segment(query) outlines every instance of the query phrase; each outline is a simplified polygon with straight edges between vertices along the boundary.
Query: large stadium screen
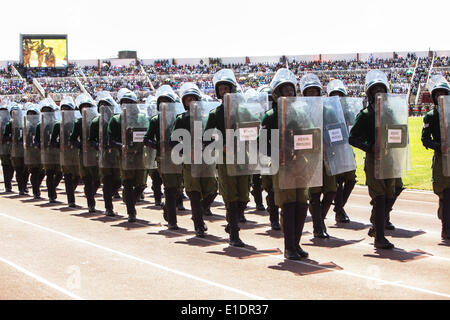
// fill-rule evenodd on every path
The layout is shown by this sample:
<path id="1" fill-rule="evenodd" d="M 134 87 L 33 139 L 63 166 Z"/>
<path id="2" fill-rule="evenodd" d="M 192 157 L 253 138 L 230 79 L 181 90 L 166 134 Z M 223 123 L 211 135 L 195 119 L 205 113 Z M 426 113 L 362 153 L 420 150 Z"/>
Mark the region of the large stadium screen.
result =
<path id="1" fill-rule="evenodd" d="M 67 52 L 67 36 L 64 35 L 60 36 L 49 35 L 51 36 L 25 35 L 21 35 L 21 60 L 25 68 L 26 67 L 67 67 L 68 63 Z"/>

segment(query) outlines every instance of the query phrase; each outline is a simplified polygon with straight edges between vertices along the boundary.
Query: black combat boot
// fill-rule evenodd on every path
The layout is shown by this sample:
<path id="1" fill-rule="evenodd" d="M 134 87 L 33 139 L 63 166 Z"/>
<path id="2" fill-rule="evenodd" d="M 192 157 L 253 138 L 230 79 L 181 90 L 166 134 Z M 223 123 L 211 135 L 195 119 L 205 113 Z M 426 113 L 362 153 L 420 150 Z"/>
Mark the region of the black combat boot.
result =
<path id="1" fill-rule="evenodd" d="M 443 206 L 442 213 L 442 231 L 441 236 L 442 240 L 446 240 L 450 239 L 450 189 L 445 189 L 444 192 Z"/>
<path id="2" fill-rule="evenodd" d="M 240 207 L 240 203 L 236 201 L 235 202 L 231 202 L 228 204 L 229 214 L 229 225 L 228 225 L 230 236 L 229 242 L 231 246 L 238 247 L 244 247 L 245 245 L 239 237 L 239 230 L 238 223 L 241 210 Z"/>
<path id="3" fill-rule="evenodd" d="M 123 195 L 123 199 L 125 203 L 127 208 L 128 222 L 132 223 L 136 222 L 136 214 L 134 197 L 134 193 L 133 182 L 130 180 L 125 180 L 124 182 Z"/>
<path id="4" fill-rule="evenodd" d="M 69 208 L 70 207 L 75 207 L 75 197 L 74 192 L 75 190 L 74 185 L 74 181 L 73 177 L 71 173 L 69 173 L 64 175 L 64 180 L 66 192 L 67 200 Z"/>
<path id="5" fill-rule="evenodd" d="M 385 225 L 385 229 L 388 230 L 395 230 L 395 226 L 390 222 L 390 212 L 391 212 L 396 199 L 387 198 L 386 201 L 386 212 L 385 217 L 386 215 Z"/>
<path id="6" fill-rule="evenodd" d="M 202 199 L 201 202 L 202 211 L 205 216 L 212 216 L 211 206 L 215 199 L 217 195 L 217 193 L 212 193 L 214 194 L 211 194 Z"/>
<path id="7" fill-rule="evenodd" d="M 247 206 L 247 203 L 242 202 L 238 202 L 239 204 L 239 222 L 244 223 L 248 222 L 247 221 L 245 217 L 245 210 Z"/>
<path id="8" fill-rule="evenodd" d="M 204 232 L 205 232 L 203 217 L 201 203 L 201 196 L 200 192 L 188 192 L 187 194 L 190 200 L 191 205 L 192 219 L 194 223 L 195 232 L 197 237 L 204 238 L 205 236 Z"/>
<path id="9" fill-rule="evenodd" d="M 47 190 L 49 201 L 49 203 L 56 203 L 56 196 L 55 175 L 55 171 L 53 170 L 46 170 L 46 175 L 47 177 L 46 182 Z"/>
<path id="10" fill-rule="evenodd" d="M 180 211 L 186 211 L 186 210 L 183 204 L 183 197 L 184 195 L 182 190 L 177 190 L 176 197 L 176 208 Z"/>
<path id="11" fill-rule="evenodd" d="M 163 211 L 164 209 L 165 218 L 168 223 L 168 229 L 171 230 L 178 230 L 177 221 L 176 209 L 177 193 L 177 188 L 168 188 L 166 189 L 165 190 L 165 203 Z"/>
<path id="12" fill-rule="evenodd" d="M 273 190 L 270 190 L 266 198 L 267 206 L 267 210 L 269 214 L 270 224 L 271 222 L 271 229 L 274 230 L 279 230 L 281 229 L 279 221 L 279 208 L 275 203 Z"/>
<path id="13" fill-rule="evenodd" d="M 156 170 L 152 172 L 151 176 L 152 184 L 152 188 L 155 200 L 155 205 L 157 206 L 161 206 L 162 191 L 161 190 L 162 180 L 157 170 Z"/>
<path id="14" fill-rule="evenodd" d="M 341 180 L 338 182 L 338 186 L 334 203 L 335 221 L 338 223 L 348 223 L 351 221 L 350 220 L 347 214 L 344 209 L 344 208 L 346 201 L 344 201 L 344 181 Z M 345 182 L 345 187 L 347 187 L 350 182 L 351 185 L 352 181 L 349 182 Z M 353 186 L 350 190 L 350 193 L 353 188 Z"/>
<path id="15" fill-rule="evenodd" d="M 384 233 L 386 217 L 386 196 L 378 196 L 375 200 L 375 236 L 374 247 L 381 249 L 390 249 L 394 248 L 394 245 L 388 241 L 385 237 Z"/>
<path id="16" fill-rule="evenodd" d="M 306 204 L 298 203 L 297 201 L 296 205 L 295 216 L 295 243 L 296 251 L 300 257 L 305 258 L 309 256 L 308 252 L 305 251 L 301 248 L 300 243 L 301 238 L 308 209 L 308 205 Z"/>
<path id="17" fill-rule="evenodd" d="M 322 218 L 325 220 L 331 206 L 336 197 L 336 193 L 332 192 L 326 192 L 323 197 L 322 202 L 321 200 L 322 212 Z"/>
<path id="18" fill-rule="evenodd" d="M 2 166 L 3 171 L 5 188 L 5 192 L 12 192 L 12 184 L 11 182 L 14 174 L 14 170 L 12 166 L 7 165 L 5 166 L 6 165 Z"/>
<path id="19" fill-rule="evenodd" d="M 314 237 L 319 238 L 329 238 L 329 235 L 327 234 L 325 225 L 323 220 L 322 213 L 322 205 L 320 199 L 321 193 L 313 193 L 315 194 L 311 194 L 311 199 L 310 203 L 309 210 L 311 214 L 313 222 L 313 231 Z"/>
<path id="20" fill-rule="evenodd" d="M 259 175 L 253 175 L 252 178 L 252 189 L 251 193 L 254 198 L 256 206 L 257 211 L 264 211 L 265 209 L 264 204 L 263 206 L 262 191 L 262 183 L 261 176 Z"/>
<path id="21" fill-rule="evenodd" d="M 32 186 L 32 190 L 34 198 L 35 199 L 41 199 L 40 184 L 40 173 L 41 175 L 39 168 L 32 168 L 31 170 L 31 174 L 30 179 Z"/>
<path id="22" fill-rule="evenodd" d="M 283 225 L 284 245 L 285 249 L 284 256 L 286 259 L 293 260 L 300 260 L 301 257 L 297 251 L 296 240 L 297 231 L 296 230 L 296 223 L 295 219 L 296 211 L 296 203 L 287 203 L 283 205 Z"/>
<path id="23" fill-rule="evenodd" d="M 105 215 L 113 217 L 114 216 L 115 216 L 113 209 L 113 203 L 112 199 L 113 195 L 113 176 L 111 175 L 105 175 L 103 181 L 103 197 L 105 204 Z"/>

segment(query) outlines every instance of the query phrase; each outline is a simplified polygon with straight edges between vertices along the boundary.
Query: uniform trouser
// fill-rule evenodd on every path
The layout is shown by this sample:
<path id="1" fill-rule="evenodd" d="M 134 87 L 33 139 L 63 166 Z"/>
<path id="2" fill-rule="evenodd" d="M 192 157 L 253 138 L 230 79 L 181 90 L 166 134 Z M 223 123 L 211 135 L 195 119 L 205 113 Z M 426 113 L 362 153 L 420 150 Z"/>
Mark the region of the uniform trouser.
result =
<path id="1" fill-rule="evenodd" d="M 5 189 L 12 189 L 12 187 L 11 183 L 14 173 L 14 169 L 11 162 L 11 158 L 10 155 L 2 155 L 1 157 L 2 167 L 4 179 Z"/>
<path id="2" fill-rule="evenodd" d="M 262 177 L 261 175 L 262 189 L 267 192 L 266 200 L 267 206 L 267 210 L 269 214 L 270 221 L 271 223 L 278 222 L 279 220 L 279 208 L 275 203 L 275 196 L 273 188 L 272 177 L 272 176 L 263 175 Z"/>
<path id="3" fill-rule="evenodd" d="M 119 189 L 121 185 L 121 181 L 120 172 L 119 168 L 101 168 L 100 170 L 103 187 L 103 197 L 105 204 L 105 209 L 109 210 L 113 210 L 113 203 L 112 199 L 115 192 Z"/>
<path id="4" fill-rule="evenodd" d="M 283 228 L 284 242 L 285 250 L 289 250 L 294 251 L 300 246 L 300 241 L 308 209 L 308 205 L 294 202 L 290 203 L 285 203 L 283 206 Z"/>
<path id="5" fill-rule="evenodd" d="M 432 179 L 433 191 L 439 198 L 438 218 L 444 222 L 444 207 L 450 205 L 450 203 L 445 202 L 450 200 L 445 197 L 445 190 L 450 188 L 450 177 L 443 176 L 443 163 L 441 154 L 435 153 L 433 157 L 432 170 Z"/>
<path id="6" fill-rule="evenodd" d="M 395 200 L 395 189 L 396 179 L 375 179 L 375 158 L 373 153 L 366 153 L 364 170 L 366 175 L 366 184 L 368 187 L 369 195 L 371 198 L 372 209 L 371 222 L 375 227 L 376 231 L 376 237 L 380 238 L 384 237 L 384 229 L 387 213 L 392 206 Z M 383 223 L 379 222 L 383 219 Z M 383 230 L 379 230 L 381 227 Z"/>
<path id="7" fill-rule="evenodd" d="M 237 228 L 237 224 L 232 226 L 231 223 L 235 223 L 236 220 L 234 216 L 232 218 L 230 214 L 234 215 L 236 210 L 240 215 L 242 215 L 246 205 L 249 201 L 250 183 L 251 175 L 237 176 L 229 176 L 227 170 L 227 164 L 218 164 L 219 189 L 219 193 L 221 194 L 227 208 L 227 221 L 230 225 L 230 229 Z"/>
<path id="8" fill-rule="evenodd" d="M 158 172 L 161 178 L 162 183 L 164 186 L 165 202 L 163 210 L 164 210 L 164 215 L 166 219 L 171 225 L 176 224 L 177 220 L 176 215 L 176 207 L 180 200 L 182 192 L 183 184 L 183 177 L 182 170 L 180 170 L 180 173 L 163 173 L 162 170 L 161 159 L 158 155 L 157 160 Z"/>
<path id="9" fill-rule="evenodd" d="M 75 164 L 71 166 L 62 166 L 62 169 L 64 178 L 67 200 L 68 204 L 74 204 L 75 202 L 75 190 L 77 187 L 79 183 L 80 179 L 78 168 Z"/>
<path id="10" fill-rule="evenodd" d="M 95 195 L 100 185 L 99 168 L 96 166 L 91 166 L 87 167 L 83 166 L 80 166 L 80 175 L 83 181 L 84 185 L 84 192 L 87 200 L 88 208 L 95 208 Z"/>
<path id="11" fill-rule="evenodd" d="M 334 211 L 337 212 L 343 209 L 356 183 L 356 171 L 348 171 L 350 172 L 343 173 L 336 176 L 337 184 L 337 188 L 335 200 L 335 204 Z"/>
<path id="12" fill-rule="evenodd" d="M 162 182 L 162 180 L 159 173 L 157 169 L 150 169 L 149 172 L 152 182 L 152 187 L 154 197 L 156 202 L 161 202 L 162 194 L 161 188 Z"/>
<path id="13" fill-rule="evenodd" d="M 183 178 L 185 189 L 187 193 L 198 192 L 200 196 L 201 211 L 204 213 L 208 212 L 218 193 L 218 185 L 217 178 L 212 176 L 208 177 L 193 177 L 190 165 L 183 165 Z M 209 171 L 205 170 L 204 172 Z M 191 205 L 192 207 L 192 200 Z"/>
<path id="14" fill-rule="evenodd" d="M 252 189 L 251 194 L 253 195 L 256 205 L 259 206 L 263 205 L 262 196 L 262 180 L 261 175 L 257 174 L 253 175 L 252 174 L 252 179 L 251 183 Z"/>
<path id="15" fill-rule="evenodd" d="M 136 216 L 136 211 L 135 206 L 138 198 L 146 187 L 147 173 L 147 169 L 142 169 L 126 170 L 122 169 L 121 171 L 122 183 L 124 187 L 123 192 L 123 197 L 127 208 L 127 212 L 129 216 Z"/>
<path id="16" fill-rule="evenodd" d="M 18 188 L 20 192 L 24 192 L 26 190 L 28 181 L 29 173 L 24 163 L 24 158 L 22 157 L 11 157 L 12 167 L 13 165 L 14 170 L 16 173 L 16 180 L 18 184 Z"/>
<path id="17" fill-rule="evenodd" d="M 45 176 L 45 172 L 41 166 L 39 165 L 32 165 L 34 166 L 29 166 L 30 177 L 30 181 L 32 186 L 33 195 L 37 196 L 41 195 L 40 191 L 40 187 L 43 180 Z"/>
<path id="18" fill-rule="evenodd" d="M 53 165 L 45 165 L 45 173 L 47 177 L 46 183 L 47 187 L 48 197 L 51 200 L 56 200 L 57 196 L 57 194 L 56 189 L 60 182 L 62 178 L 62 172 L 60 166 L 55 164 L 51 164 Z"/>
<path id="19" fill-rule="evenodd" d="M 323 167 L 323 187 L 313 187 L 309 189 L 311 203 L 309 208 L 312 216 L 313 222 L 313 227 L 315 231 L 321 230 L 326 231 L 324 220 L 334 199 L 335 199 L 337 188 L 336 176 L 331 176 L 327 175 L 325 167 Z M 322 200 L 320 199 L 322 194 L 323 194 Z"/>

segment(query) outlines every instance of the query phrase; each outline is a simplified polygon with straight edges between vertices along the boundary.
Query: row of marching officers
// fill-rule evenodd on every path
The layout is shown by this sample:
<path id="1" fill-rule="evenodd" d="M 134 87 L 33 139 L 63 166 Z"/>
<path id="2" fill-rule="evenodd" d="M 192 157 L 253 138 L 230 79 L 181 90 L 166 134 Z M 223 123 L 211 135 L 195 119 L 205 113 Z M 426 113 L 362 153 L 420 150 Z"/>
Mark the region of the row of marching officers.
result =
<path id="1" fill-rule="evenodd" d="M 252 192 L 258 210 L 264 210 L 262 203 L 262 190 L 266 191 L 267 208 L 272 229 L 284 231 L 285 258 L 296 260 L 309 256 L 299 245 L 308 209 L 312 217 L 314 238 L 329 238 L 324 221 L 333 204 L 337 223 L 351 222 L 344 208 L 356 183 L 356 162 L 352 146 L 365 152 L 365 175 L 372 206 L 369 235 L 374 237 L 375 248 L 391 249 L 395 246 L 387 240 L 383 231 L 396 229 L 390 221 L 390 213 L 397 198 L 404 189 L 402 179 L 408 168 L 409 157 L 408 111 L 405 95 L 389 94 L 389 83 L 384 73 L 378 70 L 368 71 L 365 82 L 365 99 L 348 97 L 345 85 L 339 79 L 329 82 L 325 91 L 317 76 L 309 72 L 298 81 L 290 70 L 283 68 L 277 71 L 270 84 L 243 92 L 231 69 L 222 69 L 212 77 L 217 100 L 209 98 L 193 83 L 184 83 L 177 93 L 168 85 L 162 86 L 141 105 L 133 92 L 124 88 L 117 93 L 117 101 L 107 92 L 100 92 L 95 102 L 88 94 L 64 98 L 58 107 L 51 98 L 46 98 L 37 105 L 8 103 L 0 106 L 1 143 L 0 150 L 6 192 L 11 192 L 11 181 L 15 171 L 20 195 L 28 194 L 27 184 L 30 179 L 35 200 L 41 199 L 40 187 L 45 176 L 50 204 L 56 202 L 56 188 L 64 176 L 68 207 L 75 207 L 75 189 L 82 182 L 89 212 L 96 212 L 95 194 L 102 183 L 106 215 L 114 217 L 113 198 L 120 198 L 119 191 L 121 187 L 129 222 L 136 222 L 136 203 L 142 199 L 150 175 L 156 205 L 162 205 L 164 218 L 170 230 L 177 230 L 177 210 L 183 210 L 183 188 L 189 198 L 196 235 L 204 238 L 207 227 L 202 216 L 212 214 L 211 206 L 219 192 L 225 204 L 230 245 L 240 247 L 246 246 L 239 236 L 239 223 L 246 223 L 244 212 Z M 435 150 L 433 161 L 433 186 L 440 199 L 439 216 L 442 222 L 442 239 L 449 239 L 450 191 L 447 172 L 446 137 L 440 137 L 439 107 L 444 108 L 450 87 L 443 77 L 431 77 L 430 88 L 436 107 L 425 117 L 422 138 L 424 146 Z M 202 156 L 220 139 L 220 150 L 213 156 L 224 161 L 207 162 Z M 183 160 L 180 164 L 173 159 L 173 150 L 182 145 Z M 191 162 L 196 156 L 193 151 L 198 139 L 201 147 L 200 162 Z M 175 134 L 181 129 L 189 133 L 192 140 L 188 143 Z M 161 202 L 161 184 L 164 188 L 165 204 Z M 244 155 L 242 163 L 237 161 L 240 149 Z M 252 153 L 257 153 L 257 163 L 251 163 Z M 230 128 L 237 134 L 229 135 Z M 195 129 L 199 122 L 201 131 Z M 193 148 L 183 148 L 187 143 Z M 259 148 L 252 149 L 254 142 Z"/>

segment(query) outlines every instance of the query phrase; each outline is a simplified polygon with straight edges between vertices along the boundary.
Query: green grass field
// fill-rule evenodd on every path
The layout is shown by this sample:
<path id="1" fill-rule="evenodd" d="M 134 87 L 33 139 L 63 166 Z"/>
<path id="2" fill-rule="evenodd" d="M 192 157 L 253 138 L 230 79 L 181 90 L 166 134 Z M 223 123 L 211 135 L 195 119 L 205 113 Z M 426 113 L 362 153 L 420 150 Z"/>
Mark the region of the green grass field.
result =
<path id="1" fill-rule="evenodd" d="M 423 117 L 409 117 L 409 129 L 411 148 L 411 158 L 412 169 L 408 173 L 407 178 L 403 179 L 403 182 L 407 188 L 413 189 L 432 190 L 432 184 L 431 180 L 432 172 L 431 166 L 432 162 L 433 150 L 424 148 L 421 141 L 421 135 L 423 124 Z M 364 152 L 355 148 L 355 150 L 357 165 L 357 176 L 358 184 L 363 185 L 365 184 L 364 162 Z"/>

